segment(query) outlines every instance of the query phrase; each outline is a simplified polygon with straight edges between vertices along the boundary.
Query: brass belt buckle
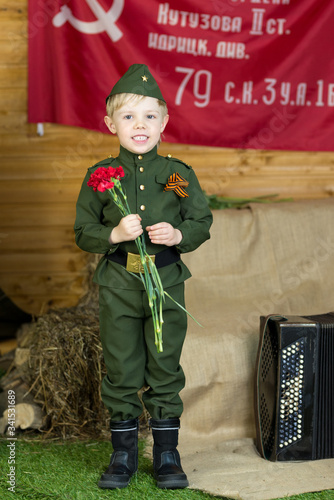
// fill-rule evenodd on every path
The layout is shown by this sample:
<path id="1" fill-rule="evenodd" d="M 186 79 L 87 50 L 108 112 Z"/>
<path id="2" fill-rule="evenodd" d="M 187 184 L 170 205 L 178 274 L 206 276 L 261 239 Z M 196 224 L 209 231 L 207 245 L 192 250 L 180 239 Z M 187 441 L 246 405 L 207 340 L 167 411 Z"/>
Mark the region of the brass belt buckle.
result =
<path id="1" fill-rule="evenodd" d="M 126 270 L 133 273 L 144 273 L 144 269 L 142 263 L 141 264 L 141 259 L 139 254 L 134 254 L 129 252 L 127 255 L 127 259 Z M 149 256 L 152 260 L 154 264 L 155 261 L 155 255 L 151 255 L 153 256 Z M 146 257 L 146 261 L 148 261 L 148 257 Z"/>

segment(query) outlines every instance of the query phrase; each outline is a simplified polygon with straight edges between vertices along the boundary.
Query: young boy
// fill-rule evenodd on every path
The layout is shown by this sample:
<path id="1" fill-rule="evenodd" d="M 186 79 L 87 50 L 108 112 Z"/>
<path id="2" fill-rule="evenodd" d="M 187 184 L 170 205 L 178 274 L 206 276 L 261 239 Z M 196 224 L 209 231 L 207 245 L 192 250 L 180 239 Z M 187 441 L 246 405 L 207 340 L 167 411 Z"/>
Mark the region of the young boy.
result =
<path id="1" fill-rule="evenodd" d="M 148 255 L 156 255 L 155 260 L 164 289 L 184 308 L 184 281 L 192 275 L 180 258 L 181 253 L 192 251 L 210 237 L 209 230 L 212 223 L 212 216 L 195 174 L 191 167 L 172 157 L 162 157 L 157 154 L 157 146 L 168 121 L 167 106 L 158 86 L 146 65 L 133 64 L 115 85 L 107 98 L 107 113 L 105 123 L 112 134 L 117 134 L 120 144 L 120 152 L 117 158 L 108 158 L 89 168 L 78 197 L 75 227 L 76 243 L 82 250 L 104 254 L 95 271 L 94 282 L 99 283 L 100 333 L 107 373 L 102 383 L 102 399 L 110 413 L 113 451 L 109 467 L 99 480 L 99 487 L 110 489 L 126 487 L 137 469 L 138 455 L 137 449 L 138 419 L 143 409 L 138 393 L 144 386 L 149 388 L 142 395 L 143 402 L 151 417 L 150 424 L 154 438 L 153 465 L 158 487 L 171 489 L 188 487 L 188 480 L 182 469 L 177 449 L 178 433 L 183 406 L 179 394 L 185 383 L 184 373 L 179 363 L 187 325 L 186 313 L 168 297 L 163 304 L 163 352 L 157 352 L 150 308 L 142 282 L 125 269 L 129 262 L 129 254 L 138 254 L 134 239 L 144 233 Z M 101 166 L 123 167 L 125 175 L 121 180 L 132 214 L 122 217 L 109 192 L 100 193 L 87 186 L 91 173 Z M 171 175 L 177 173 L 176 183 L 170 185 Z M 164 189 L 169 182 L 169 190 Z"/>

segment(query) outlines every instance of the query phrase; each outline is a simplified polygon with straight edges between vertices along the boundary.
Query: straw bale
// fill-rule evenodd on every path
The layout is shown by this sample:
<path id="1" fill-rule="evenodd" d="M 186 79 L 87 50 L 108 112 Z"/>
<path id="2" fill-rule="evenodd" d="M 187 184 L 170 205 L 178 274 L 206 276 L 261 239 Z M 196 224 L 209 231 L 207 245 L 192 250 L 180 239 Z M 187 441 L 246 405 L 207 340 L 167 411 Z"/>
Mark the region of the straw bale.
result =
<path id="1" fill-rule="evenodd" d="M 106 372 L 99 335 L 98 306 L 98 288 L 91 280 L 98 258 L 95 254 L 87 260 L 87 292 L 75 307 L 52 310 L 39 317 L 28 326 L 19 341 L 19 346 L 30 350 L 29 360 L 21 369 L 21 376 L 29 386 L 29 392 L 33 395 L 35 403 L 40 404 L 44 415 L 42 432 L 45 437 L 53 437 L 69 438 L 76 437 L 84 438 L 109 437 L 108 427 L 109 415 L 101 400 L 100 389 L 102 379 Z"/>
<path id="2" fill-rule="evenodd" d="M 25 367 L 25 375 L 36 403 L 40 404 L 45 415 L 44 427 L 46 434 L 63 438 L 74 437 L 93 437 L 102 435 L 107 432 L 109 415 L 101 400 L 100 389 L 102 379 L 106 372 L 103 360 L 102 348 L 100 343 L 97 302 L 90 292 L 78 306 L 59 310 L 52 310 L 41 316 L 33 323 L 24 337 L 23 344 L 30 349 L 29 361 Z"/>

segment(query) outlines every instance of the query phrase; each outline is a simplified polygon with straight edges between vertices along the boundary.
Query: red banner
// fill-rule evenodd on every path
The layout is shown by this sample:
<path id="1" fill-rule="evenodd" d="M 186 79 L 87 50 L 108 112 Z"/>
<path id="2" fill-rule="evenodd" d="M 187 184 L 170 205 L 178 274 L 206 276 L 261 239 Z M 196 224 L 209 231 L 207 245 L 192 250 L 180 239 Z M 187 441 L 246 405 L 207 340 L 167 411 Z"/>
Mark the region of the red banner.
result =
<path id="1" fill-rule="evenodd" d="M 333 48 L 334 0 L 182 0 L 163 2 L 154 0 L 29 0 L 29 109 L 28 118 L 30 122 L 51 122 L 77 126 L 107 132 L 103 119 L 105 112 L 105 98 L 118 78 L 134 63 L 146 63 L 157 81 L 168 104 L 170 120 L 163 137 L 166 141 L 210 146 L 240 148 L 333 151 L 334 67 Z"/>

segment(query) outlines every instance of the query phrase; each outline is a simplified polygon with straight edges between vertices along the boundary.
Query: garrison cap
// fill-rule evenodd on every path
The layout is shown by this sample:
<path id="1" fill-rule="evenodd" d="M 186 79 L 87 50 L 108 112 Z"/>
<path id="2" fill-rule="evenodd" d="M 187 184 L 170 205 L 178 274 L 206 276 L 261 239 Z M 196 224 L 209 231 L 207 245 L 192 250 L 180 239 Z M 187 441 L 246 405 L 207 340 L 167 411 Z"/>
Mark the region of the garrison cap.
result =
<path id="1" fill-rule="evenodd" d="M 110 96 L 121 93 L 128 93 L 151 97 L 161 100 L 165 102 L 165 100 L 162 95 L 159 87 L 156 81 L 150 72 L 147 66 L 143 64 L 132 64 L 125 74 L 119 79 L 112 89 L 106 100 L 107 101 Z"/>

